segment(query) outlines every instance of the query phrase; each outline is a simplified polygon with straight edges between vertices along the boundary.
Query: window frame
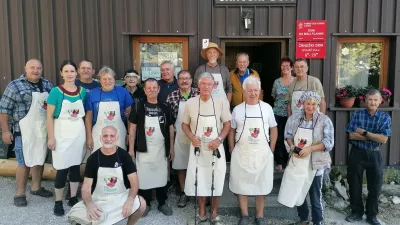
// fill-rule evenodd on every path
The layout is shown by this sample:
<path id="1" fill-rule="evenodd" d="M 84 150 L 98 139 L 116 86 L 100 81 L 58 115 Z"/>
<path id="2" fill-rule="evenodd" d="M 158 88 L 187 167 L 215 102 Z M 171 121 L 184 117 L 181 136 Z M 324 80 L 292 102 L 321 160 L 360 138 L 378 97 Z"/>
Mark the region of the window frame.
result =
<path id="1" fill-rule="evenodd" d="M 389 73 L 388 75 L 389 53 L 389 47 L 390 39 L 387 37 L 339 37 L 337 40 L 336 62 L 335 75 L 335 86 L 338 87 L 338 77 L 339 59 L 341 52 L 341 47 L 343 43 L 382 43 L 381 56 L 381 69 L 380 67 L 381 73 L 379 79 L 379 87 L 376 88 L 387 88 L 388 84 L 388 79 Z"/>
<path id="2" fill-rule="evenodd" d="M 163 36 L 134 36 L 133 38 L 132 36 L 133 46 L 133 64 L 135 68 L 135 70 L 139 72 L 139 74 L 141 70 L 140 55 L 140 43 L 182 43 L 182 70 L 187 70 L 188 68 L 188 59 L 189 61 L 188 54 L 188 46 L 189 38 L 186 36 L 175 36 L 171 37 Z M 142 75 L 141 78 L 142 80 Z"/>

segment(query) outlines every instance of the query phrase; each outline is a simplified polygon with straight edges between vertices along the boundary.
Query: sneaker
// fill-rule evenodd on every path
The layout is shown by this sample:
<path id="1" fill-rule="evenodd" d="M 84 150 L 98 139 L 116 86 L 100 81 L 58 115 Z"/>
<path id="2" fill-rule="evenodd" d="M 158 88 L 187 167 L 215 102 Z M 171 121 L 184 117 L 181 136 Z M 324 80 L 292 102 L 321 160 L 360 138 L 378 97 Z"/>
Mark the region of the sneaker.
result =
<path id="1" fill-rule="evenodd" d="M 48 191 L 42 187 L 38 189 L 39 190 L 33 191 L 32 190 L 29 192 L 33 195 L 35 195 L 48 198 L 53 196 L 53 193 L 49 191 Z"/>
<path id="2" fill-rule="evenodd" d="M 26 196 L 24 195 L 20 196 L 14 196 L 14 205 L 18 207 L 26 207 L 27 205 L 27 203 Z"/>
<path id="3" fill-rule="evenodd" d="M 182 193 L 180 196 L 178 203 L 178 207 L 180 208 L 184 208 L 186 205 L 188 201 L 188 197 L 184 194 L 186 193 Z"/>
<path id="4" fill-rule="evenodd" d="M 63 216 L 64 214 L 64 210 L 62 201 L 56 201 L 54 207 L 54 215 L 59 216 Z"/>
<path id="5" fill-rule="evenodd" d="M 79 202 L 76 196 L 75 197 L 71 197 L 68 202 L 68 206 L 72 207 L 77 203 Z"/>
<path id="6" fill-rule="evenodd" d="M 356 213 L 352 213 L 352 214 L 346 217 L 345 220 L 349 222 L 354 222 L 363 220 L 362 219 L 362 215 Z"/>
<path id="7" fill-rule="evenodd" d="M 206 225 L 205 224 L 209 225 L 208 220 L 206 216 L 202 217 L 198 216 L 196 217 L 196 221 L 195 223 L 195 218 L 193 218 L 187 221 L 187 225 L 195 225 L 202 224 Z"/>
<path id="8" fill-rule="evenodd" d="M 238 225 L 248 225 L 249 223 L 249 216 L 241 216 L 240 221 L 239 219 Z"/>
<path id="9" fill-rule="evenodd" d="M 214 225 L 224 225 L 220 219 L 219 215 L 218 217 L 217 215 L 215 219 L 211 219 L 211 223 L 209 224 Z"/>
<path id="10" fill-rule="evenodd" d="M 260 225 L 264 224 L 264 218 L 260 217 L 256 217 L 255 219 L 255 223 L 256 225 Z"/>
<path id="11" fill-rule="evenodd" d="M 165 204 L 161 206 L 158 206 L 158 210 L 163 213 L 163 214 L 167 216 L 171 216 L 173 213 L 172 208 L 166 204 Z"/>
<path id="12" fill-rule="evenodd" d="M 291 225 L 306 225 L 310 224 L 308 220 L 301 220 L 294 223 L 289 224 Z"/>
<path id="13" fill-rule="evenodd" d="M 142 216 L 142 217 L 146 217 L 151 209 L 151 206 L 147 205 L 145 210 Z"/>
<path id="14" fill-rule="evenodd" d="M 366 221 L 367 222 L 372 225 L 380 225 L 381 223 L 377 220 L 376 216 L 370 217 L 367 216 Z"/>

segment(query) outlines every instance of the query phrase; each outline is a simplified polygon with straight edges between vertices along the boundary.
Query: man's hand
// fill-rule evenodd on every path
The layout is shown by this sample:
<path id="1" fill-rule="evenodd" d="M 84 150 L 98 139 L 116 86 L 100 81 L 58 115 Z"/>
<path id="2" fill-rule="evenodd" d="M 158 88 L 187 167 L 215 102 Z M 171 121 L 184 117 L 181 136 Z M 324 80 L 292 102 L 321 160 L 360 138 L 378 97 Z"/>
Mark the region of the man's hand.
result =
<path id="1" fill-rule="evenodd" d="M 214 140 L 209 143 L 208 147 L 209 149 L 214 151 L 217 150 L 221 143 L 219 139 L 218 138 Z"/>
<path id="2" fill-rule="evenodd" d="M 304 147 L 299 153 L 298 155 L 302 158 L 308 156 L 312 151 L 311 146 L 307 146 L 309 147 Z"/>
<path id="3" fill-rule="evenodd" d="M 55 138 L 49 138 L 48 141 L 48 148 L 53 151 L 55 150 Z"/>
<path id="4" fill-rule="evenodd" d="M 7 144 L 12 144 L 13 138 L 13 134 L 9 131 L 5 131 L 7 132 L 2 132 L 2 138 L 3 142 L 5 142 Z"/>
<path id="5" fill-rule="evenodd" d="M 123 217 L 126 218 L 130 216 L 132 211 L 134 201 L 132 199 L 128 198 L 123 207 L 122 212 Z"/>
<path id="6" fill-rule="evenodd" d="M 357 128 L 356 130 L 356 134 L 357 133 L 362 135 L 365 130 L 360 128 Z"/>
<path id="7" fill-rule="evenodd" d="M 90 137 L 86 137 L 86 144 L 88 149 L 92 151 L 93 151 L 93 147 L 94 147 L 93 143 L 93 139 L 92 136 L 88 136 Z"/>
<path id="8" fill-rule="evenodd" d="M 195 147 L 200 147 L 201 145 L 201 138 L 194 135 L 191 137 L 192 145 Z"/>
<path id="9" fill-rule="evenodd" d="M 94 221 L 98 221 L 100 218 L 103 211 L 96 205 L 93 203 L 87 206 L 88 216 L 89 220 Z"/>
<path id="10" fill-rule="evenodd" d="M 169 156 L 169 160 L 172 161 L 174 158 L 174 150 L 175 149 L 171 148 Z"/>

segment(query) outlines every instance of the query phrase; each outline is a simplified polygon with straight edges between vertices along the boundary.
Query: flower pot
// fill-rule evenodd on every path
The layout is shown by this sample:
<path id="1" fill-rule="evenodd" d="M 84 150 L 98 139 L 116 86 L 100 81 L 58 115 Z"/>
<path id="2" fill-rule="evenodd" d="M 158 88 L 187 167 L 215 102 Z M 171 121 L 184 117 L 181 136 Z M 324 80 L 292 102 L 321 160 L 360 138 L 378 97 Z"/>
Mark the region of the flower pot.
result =
<path id="1" fill-rule="evenodd" d="M 340 98 L 339 101 L 340 101 L 340 105 L 344 108 L 352 108 L 354 104 L 355 100 L 355 97 L 352 97 L 348 98 Z"/>

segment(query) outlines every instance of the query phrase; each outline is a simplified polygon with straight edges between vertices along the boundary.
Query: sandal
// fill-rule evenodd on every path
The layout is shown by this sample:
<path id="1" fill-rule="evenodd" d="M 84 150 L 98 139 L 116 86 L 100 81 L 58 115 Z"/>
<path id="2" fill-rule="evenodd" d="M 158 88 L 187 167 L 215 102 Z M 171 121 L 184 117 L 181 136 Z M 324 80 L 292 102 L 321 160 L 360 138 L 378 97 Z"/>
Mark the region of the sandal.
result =
<path id="1" fill-rule="evenodd" d="M 35 195 L 48 198 L 53 196 L 53 193 L 49 191 L 48 191 L 42 187 L 38 189 L 39 190 L 33 191 L 32 190 L 29 192 L 33 195 Z"/>
<path id="2" fill-rule="evenodd" d="M 14 205 L 18 207 L 26 207 L 27 205 L 27 203 L 26 196 L 24 195 L 20 196 L 14 196 Z"/>

